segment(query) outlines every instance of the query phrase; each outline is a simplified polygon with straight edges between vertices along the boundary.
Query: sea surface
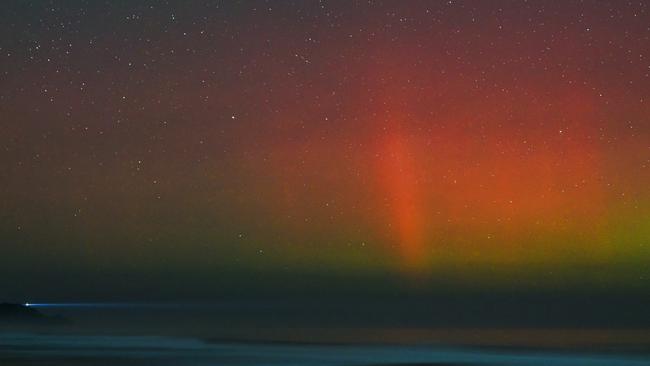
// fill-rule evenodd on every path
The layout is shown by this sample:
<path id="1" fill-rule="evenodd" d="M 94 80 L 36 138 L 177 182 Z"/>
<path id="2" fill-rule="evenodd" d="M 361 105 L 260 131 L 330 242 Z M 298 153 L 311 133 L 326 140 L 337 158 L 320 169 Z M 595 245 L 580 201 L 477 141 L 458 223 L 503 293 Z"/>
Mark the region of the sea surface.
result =
<path id="1" fill-rule="evenodd" d="M 142 305 L 88 304 L 45 306 L 37 308 L 42 313 L 67 320 L 56 324 L 6 327 L 0 326 L 0 366 L 118 366 L 255 365 L 367 365 L 604 365 L 650 365 L 650 332 L 647 328 L 573 327 L 568 328 L 469 326 L 453 328 L 445 324 L 417 322 L 422 316 L 418 313 L 411 319 L 407 310 L 377 312 L 373 314 L 363 310 L 380 307 L 355 307 L 353 312 L 343 312 L 346 307 L 320 306 L 299 306 L 257 302 L 239 303 L 204 305 Z"/>
<path id="2" fill-rule="evenodd" d="M 457 347 L 390 345 L 327 345 L 250 342 L 213 342 L 192 338 L 159 336 L 109 335 L 68 335 L 25 333 L 0 333 L 0 365 L 15 366 L 40 365 L 92 365 L 96 366 L 137 365 L 213 366 L 270 365 L 435 365 L 588 365 L 617 366 L 650 365 L 650 358 L 642 354 L 630 355 L 611 353 L 596 353 L 475 347 Z"/>

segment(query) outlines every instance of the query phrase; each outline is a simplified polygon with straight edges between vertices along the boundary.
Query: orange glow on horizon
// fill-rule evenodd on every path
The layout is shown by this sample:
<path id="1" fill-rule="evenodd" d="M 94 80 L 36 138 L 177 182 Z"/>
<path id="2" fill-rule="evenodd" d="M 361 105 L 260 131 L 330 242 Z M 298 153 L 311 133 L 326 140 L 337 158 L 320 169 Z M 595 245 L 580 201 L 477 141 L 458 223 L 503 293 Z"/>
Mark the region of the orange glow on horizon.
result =
<path id="1" fill-rule="evenodd" d="M 417 269 L 425 263 L 425 244 L 426 240 L 424 226 L 423 193 L 420 189 L 416 165 L 417 161 L 408 139 L 400 134 L 394 134 L 385 139 L 382 147 L 383 151 L 381 158 L 380 173 L 386 192 L 388 204 L 400 254 L 405 265 L 411 269 Z"/>

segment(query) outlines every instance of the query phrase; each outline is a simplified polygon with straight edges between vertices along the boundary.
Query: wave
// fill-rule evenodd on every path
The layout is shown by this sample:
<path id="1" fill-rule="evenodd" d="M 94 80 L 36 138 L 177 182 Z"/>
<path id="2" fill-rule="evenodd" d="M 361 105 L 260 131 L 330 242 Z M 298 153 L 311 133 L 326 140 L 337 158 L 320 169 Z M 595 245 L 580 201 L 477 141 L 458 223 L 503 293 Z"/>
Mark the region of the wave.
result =
<path id="1" fill-rule="evenodd" d="M 61 365 L 86 366 L 131 365 L 220 366 L 295 365 L 318 366 L 397 366 L 414 365 L 418 366 L 469 365 L 544 365 L 633 366 L 650 365 L 650 359 L 641 355 L 605 354 L 592 354 L 546 351 L 532 351 L 491 348 L 379 345 L 311 345 L 268 343 L 241 343 L 231 342 L 209 343 L 199 339 L 158 336 L 72 335 L 20 333 L 0 334 L 0 365 L 23 366 L 38 364 L 54 366 Z"/>

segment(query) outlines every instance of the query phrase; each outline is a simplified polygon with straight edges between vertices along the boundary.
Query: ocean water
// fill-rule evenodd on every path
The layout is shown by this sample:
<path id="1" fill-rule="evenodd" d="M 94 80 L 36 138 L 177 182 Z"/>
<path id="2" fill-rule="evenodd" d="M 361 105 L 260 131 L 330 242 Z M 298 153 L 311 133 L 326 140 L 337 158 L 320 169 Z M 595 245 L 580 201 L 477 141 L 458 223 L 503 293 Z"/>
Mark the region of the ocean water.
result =
<path id="1" fill-rule="evenodd" d="M 650 332 L 645 328 L 607 328 L 473 327 L 455 328 L 439 324 L 428 324 L 397 316 L 403 312 L 389 311 L 367 315 L 360 306 L 353 312 L 346 313 L 335 307 L 322 305 L 309 307 L 256 302 L 217 305 L 148 306 L 51 306 L 39 308 L 44 314 L 60 316 L 70 321 L 49 325 L 36 325 L 28 327 L 0 328 L 0 366 L 118 366 L 255 365 L 342 365 L 420 365 L 650 365 Z"/>
<path id="2" fill-rule="evenodd" d="M 579 352 L 499 349 L 491 348 L 390 345 L 316 345 L 256 342 L 252 343 L 222 342 L 209 342 L 194 338 L 158 336 L 106 335 L 68 335 L 25 333 L 1 333 L 0 338 L 0 365 L 15 366 L 38 365 L 128 365 L 224 366 L 261 365 L 408 365 L 587 365 L 617 366 L 650 365 L 650 358 L 643 355 L 604 354 Z"/>

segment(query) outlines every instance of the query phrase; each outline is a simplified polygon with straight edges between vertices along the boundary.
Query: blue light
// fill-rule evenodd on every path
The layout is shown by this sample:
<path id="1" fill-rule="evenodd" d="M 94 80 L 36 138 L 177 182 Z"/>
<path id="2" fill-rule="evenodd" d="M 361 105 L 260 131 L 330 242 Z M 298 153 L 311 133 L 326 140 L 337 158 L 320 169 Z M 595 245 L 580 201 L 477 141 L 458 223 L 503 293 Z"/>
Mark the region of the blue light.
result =
<path id="1" fill-rule="evenodd" d="M 172 308 L 187 307 L 187 304 L 157 303 L 98 303 L 91 302 L 87 303 L 24 303 L 24 307 L 41 308 L 99 308 L 114 309 L 137 308 Z"/>
<path id="2" fill-rule="evenodd" d="M 76 307 L 74 308 L 83 307 L 121 307 L 130 306 L 130 304 L 114 303 L 25 303 L 24 305 L 28 307 L 37 307 L 42 308 L 46 307 L 53 308 L 63 308 Z"/>

